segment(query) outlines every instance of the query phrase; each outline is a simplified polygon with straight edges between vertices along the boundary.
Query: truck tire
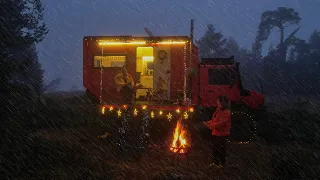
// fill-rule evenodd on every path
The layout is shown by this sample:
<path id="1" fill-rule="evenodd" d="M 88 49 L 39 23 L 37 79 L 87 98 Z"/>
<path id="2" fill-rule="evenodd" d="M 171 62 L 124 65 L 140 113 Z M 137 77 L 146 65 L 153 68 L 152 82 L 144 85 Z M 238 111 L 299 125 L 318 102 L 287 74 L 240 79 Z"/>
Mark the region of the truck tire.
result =
<path id="1" fill-rule="evenodd" d="M 231 128 L 230 133 L 229 142 L 241 143 L 245 144 L 250 142 L 254 137 L 256 132 L 256 123 L 252 115 L 249 113 L 245 111 L 239 111 L 239 110 L 231 113 Z"/>

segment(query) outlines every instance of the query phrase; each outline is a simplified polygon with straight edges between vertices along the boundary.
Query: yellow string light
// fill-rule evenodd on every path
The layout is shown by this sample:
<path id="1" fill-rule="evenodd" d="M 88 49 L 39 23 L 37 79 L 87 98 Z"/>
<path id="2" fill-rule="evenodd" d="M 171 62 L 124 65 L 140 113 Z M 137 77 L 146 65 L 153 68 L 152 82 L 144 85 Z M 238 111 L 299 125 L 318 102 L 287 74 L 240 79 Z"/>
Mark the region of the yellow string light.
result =
<path id="1" fill-rule="evenodd" d="M 144 110 L 148 107 L 145 105 L 143 106 L 142 107 L 143 111 Z"/>
<path id="2" fill-rule="evenodd" d="M 170 112 L 169 113 L 167 116 L 168 120 L 170 121 L 172 118 L 172 116 Z"/>
<path id="3" fill-rule="evenodd" d="M 178 113 L 180 113 L 180 109 L 179 108 L 175 111 Z"/>
<path id="4" fill-rule="evenodd" d="M 134 116 L 137 116 L 138 115 L 138 111 L 135 107 L 134 112 Z"/>
<path id="5" fill-rule="evenodd" d="M 104 116 L 105 113 L 105 107 L 102 107 L 101 112 Z"/>
<path id="6" fill-rule="evenodd" d="M 155 112 L 151 111 L 151 118 L 154 118 L 154 113 Z"/>
<path id="7" fill-rule="evenodd" d="M 189 109 L 190 112 L 194 112 L 194 109 L 192 108 Z"/>
<path id="8" fill-rule="evenodd" d="M 113 107 L 111 106 L 109 109 L 110 112 L 113 111 Z"/>
<path id="9" fill-rule="evenodd" d="M 160 110 L 159 113 L 159 115 L 162 115 L 163 113 L 164 112 Z"/>
<path id="10" fill-rule="evenodd" d="M 119 118 L 121 115 L 121 110 L 119 109 L 117 113 Z"/>
<path id="11" fill-rule="evenodd" d="M 184 112 L 184 118 L 187 119 L 188 119 L 188 113 L 186 112 Z"/>

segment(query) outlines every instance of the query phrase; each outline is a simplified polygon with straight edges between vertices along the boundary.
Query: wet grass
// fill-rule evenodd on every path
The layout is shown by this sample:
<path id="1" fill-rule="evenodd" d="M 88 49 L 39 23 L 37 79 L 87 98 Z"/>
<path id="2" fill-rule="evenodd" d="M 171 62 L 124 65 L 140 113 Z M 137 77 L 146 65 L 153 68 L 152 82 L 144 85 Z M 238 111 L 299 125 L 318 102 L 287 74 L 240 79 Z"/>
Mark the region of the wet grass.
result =
<path id="1" fill-rule="evenodd" d="M 267 123 L 263 125 L 266 134 L 278 133 L 277 136 L 265 136 L 274 141 L 267 141 L 260 138 L 248 145 L 228 144 L 228 165 L 222 169 L 207 168 L 211 161 L 210 143 L 194 135 L 192 141 L 194 146 L 187 161 L 183 156 L 178 165 L 172 165 L 172 155 L 168 150 L 167 143 L 162 143 L 165 139 L 170 140 L 170 130 L 166 131 L 167 136 L 163 135 L 167 123 L 153 122 L 151 132 L 151 142 L 146 151 L 139 152 L 134 147 L 141 139 L 136 135 L 130 138 L 132 147 L 125 152 L 120 152 L 115 144 L 118 139 L 117 128 L 119 124 L 109 119 L 99 119 L 96 108 L 82 95 L 60 98 L 53 96 L 47 97 L 44 105 L 39 108 L 28 127 L 25 132 L 21 130 L 12 131 L 9 135 L 2 139 L 0 176 L 4 179 L 168 179 L 176 177 L 183 179 L 315 179 L 320 176 L 320 170 L 317 164 L 320 158 L 320 149 L 313 147 L 318 143 L 314 139 L 310 142 L 298 137 L 309 137 L 304 132 L 314 126 L 309 123 L 304 124 L 304 130 L 299 130 L 298 125 L 292 127 L 292 122 L 300 119 L 309 118 L 310 122 L 313 116 L 301 116 L 300 113 L 293 114 L 294 110 L 290 110 L 282 112 L 270 112 L 271 123 Z M 97 139 L 97 136 L 105 132 L 111 132 L 111 136 L 105 139 Z M 277 138 L 289 133 L 296 138 L 287 138 Z M 137 134 L 138 129 L 132 129 L 132 134 Z M 293 135 L 297 132 L 304 135 Z M 158 128 L 157 124 L 161 125 L 162 129 Z M 289 129 L 288 133 L 284 129 Z M 136 158 L 127 158 L 131 156 Z"/>

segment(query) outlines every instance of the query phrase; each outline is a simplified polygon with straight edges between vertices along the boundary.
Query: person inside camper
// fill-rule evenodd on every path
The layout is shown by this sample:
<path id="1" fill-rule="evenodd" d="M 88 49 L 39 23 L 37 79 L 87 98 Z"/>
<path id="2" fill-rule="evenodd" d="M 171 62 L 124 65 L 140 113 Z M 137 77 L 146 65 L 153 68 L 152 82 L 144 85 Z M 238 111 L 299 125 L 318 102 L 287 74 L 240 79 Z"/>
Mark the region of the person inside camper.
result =
<path id="1" fill-rule="evenodd" d="M 135 90 L 135 84 L 132 75 L 129 74 L 125 66 L 123 66 L 121 70 L 115 77 L 115 82 L 117 90 L 121 97 L 122 101 L 122 103 L 129 104 L 131 104 L 133 99 L 133 97 Z M 141 87 L 141 85 L 137 85 L 140 87 Z"/>

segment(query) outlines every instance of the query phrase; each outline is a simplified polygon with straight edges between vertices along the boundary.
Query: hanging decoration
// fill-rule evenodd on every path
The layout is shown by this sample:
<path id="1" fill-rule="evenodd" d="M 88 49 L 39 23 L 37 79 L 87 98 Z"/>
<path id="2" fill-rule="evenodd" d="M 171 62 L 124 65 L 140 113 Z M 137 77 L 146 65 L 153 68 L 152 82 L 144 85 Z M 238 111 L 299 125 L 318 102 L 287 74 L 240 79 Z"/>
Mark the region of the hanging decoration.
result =
<path id="1" fill-rule="evenodd" d="M 103 90 L 103 60 L 102 58 L 104 53 L 103 48 L 102 46 L 101 50 L 101 54 L 100 67 L 100 96 L 99 94 L 100 105 L 103 101 L 103 96 L 102 98 Z"/>
<path id="2" fill-rule="evenodd" d="M 147 110 L 145 108 L 142 112 L 142 114 L 143 114 L 141 130 L 142 130 L 140 136 L 140 144 L 139 148 L 142 149 L 146 148 L 147 144 L 148 144 L 149 136 L 149 128 L 148 130 L 149 122 L 150 118 Z"/>
<path id="3" fill-rule="evenodd" d="M 121 106 L 117 107 L 113 106 L 106 106 L 108 105 L 101 107 L 101 114 L 104 115 L 110 115 L 114 114 L 120 119 L 128 113 L 128 115 L 132 115 L 134 117 L 140 116 L 141 114 L 144 116 L 148 116 L 149 119 L 160 118 L 165 118 L 170 121 L 177 116 L 181 116 L 186 120 L 190 118 L 192 113 L 194 112 L 194 108 L 192 107 L 178 107 L 162 108 L 164 109 L 153 107 L 149 108 L 145 105 L 139 107 L 133 107 L 129 110 L 126 105 Z"/>
<path id="4" fill-rule="evenodd" d="M 159 51 L 158 52 L 158 57 L 160 61 L 160 64 L 163 64 L 164 60 L 167 59 L 168 55 L 166 51 L 162 50 L 161 50 Z"/>
<path id="5" fill-rule="evenodd" d="M 230 143 L 233 142 L 231 143 L 242 144 L 248 144 L 252 141 L 256 134 L 256 123 L 254 119 L 250 114 L 240 111 L 236 111 L 231 113 L 233 115 L 246 115 L 249 119 L 252 124 L 253 128 L 253 134 L 249 139 L 248 141 L 230 141 L 230 138 L 228 138 L 228 142 Z"/>
<path id="6" fill-rule="evenodd" d="M 183 84 L 184 82 L 183 93 L 184 96 L 183 97 L 183 102 L 187 102 L 186 101 L 187 96 L 186 98 L 187 79 L 186 80 L 187 72 L 186 57 L 186 53 L 187 49 L 186 44 L 184 45 L 183 54 L 184 70 L 184 79 Z"/>
<path id="7" fill-rule="evenodd" d="M 117 147 L 121 150 L 126 150 L 124 149 L 128 148 L 128 144 L 126 140 L 126 136 L 128 132 L 129 128 L 128 119 L 129 121 L 130 116 L 126 108 L 124 111 L 124 114 L 122 119 L 121 117 L 122 121 L 120 129 L 119 127 L 119 132 L 120 136 L 117 143 L 116 142 Z M 117 112 L 118 112 L 118 118 L 120 118 L 122 113 L 121 112 L 120 108 Z"/>

